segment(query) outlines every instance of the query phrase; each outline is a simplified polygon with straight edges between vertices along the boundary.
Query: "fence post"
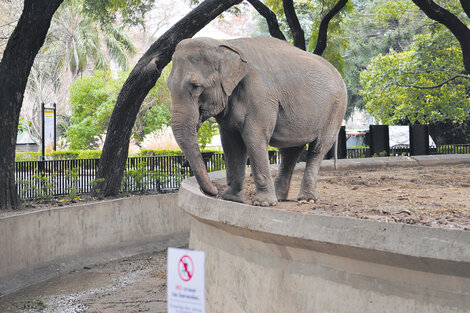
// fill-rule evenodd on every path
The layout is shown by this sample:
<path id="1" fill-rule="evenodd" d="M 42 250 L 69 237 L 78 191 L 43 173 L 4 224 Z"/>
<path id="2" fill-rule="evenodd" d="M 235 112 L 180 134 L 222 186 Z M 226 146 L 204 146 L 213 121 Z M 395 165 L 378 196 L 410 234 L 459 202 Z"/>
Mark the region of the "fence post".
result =
<path id="1" fill-rule="evenodd" d="M 341 126 L 339 131 L 337 140 L 338 142 L 338 146 L 337 155 L 338 159 L 346 159 L 347 157 L 346 137 L 346 133 L 345 126 Z M 324 159 L 329 159 L 334 158 L 334 145 L 333 145 L 326 155 Z"/>
<path id="2" fill-rule="evenodd" d="M 409 125 L 409 129 L 410 155 L 430 155 L 429 142 L 429 130 L 428 125 Z"/>
<path id="3" fill-rule="evenodd" d="M 389 129 L 388 125 L 370 125 L 370 132 L 369 130 L 370 138 L 370 156 L 379 155 L 385 152 L 388 157 L 390 154 L 389 133 Z"/>

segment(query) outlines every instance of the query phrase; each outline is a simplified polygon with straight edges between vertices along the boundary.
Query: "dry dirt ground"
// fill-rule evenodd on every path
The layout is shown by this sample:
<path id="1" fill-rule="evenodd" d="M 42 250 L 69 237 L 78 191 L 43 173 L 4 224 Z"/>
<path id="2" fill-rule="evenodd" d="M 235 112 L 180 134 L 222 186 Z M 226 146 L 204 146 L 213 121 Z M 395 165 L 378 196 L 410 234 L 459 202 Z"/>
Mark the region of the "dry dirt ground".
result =
<path id="1" fill-rule="evenodd" d="M 47 313 L 124 313 L 145 312 L 158 313 L 167 311 L 166 290 L 166 251 L 139 255 L 105 264 L 88 266 L 81 270 L 72 272 L 22 290 L 0 299 L 0 313 L 34 313 L 38 312 Z"/>
<path id="2" fill-rule="evenodd" d="M 279 203 L 274 207 L 290 211 L 321 215 L 340 216 L 400 223 L 414 224 L 452 229 L 470 230 L 470 165 L 452 165 L 429 167 L 400 167 L 376 169 L 321 171 L 319 180 L 317 184 L 317 203 L 300 204 L 296 201 L 303 171 L 296 171 L 293 176 L 288 201 Z M 250 203 L 255 190 L 253 179 L 249 177 L 246 183 L 245 202 Z"/>

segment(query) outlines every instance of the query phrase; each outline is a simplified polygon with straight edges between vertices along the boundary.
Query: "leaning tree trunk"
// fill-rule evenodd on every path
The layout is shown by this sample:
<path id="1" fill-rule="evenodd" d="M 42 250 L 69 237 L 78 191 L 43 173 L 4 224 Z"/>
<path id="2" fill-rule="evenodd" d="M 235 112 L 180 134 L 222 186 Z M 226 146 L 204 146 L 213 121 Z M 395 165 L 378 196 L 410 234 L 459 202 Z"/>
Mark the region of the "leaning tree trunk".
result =
<path id="1" fill-rule="evenodd" d="M 305 51 L 306 50 L 305 37 L 304 32 L 301 26 L 294 8 L 293 0 L 282 0 L 283 4 L 284 12 L 287 22 L 291 31 L 294 42 L 294 46 L 295 46 Z"/>
<path id="2" fill-rule="evenodd" d="M 106 196 L 115 195 L 119 193 L 124 170 L 128 154 L 129 143 L 132 129 L 142 102 L 161 74 L 162 70 L 170 61 L 176 46 L 183 39 L 190 38 L 219 15 L 232 6 L 241 2 L 243 0 L 229 0 L 225 1 L 215 0 L 206 0 L 188 14 L 157 40 L 147 51 L 138 62 L 125 82 L 119 95 L 108 126 L 107 135 L 100 160 L 97 175 L 98 184 L 94 192 Z"/>
<path id="3" fill-rule="evenodd" d="M 470 74 L 470 29 L 458 17 L 439 5 L 435 2 L 431 0 L 412 0 L 428 17 L 446 26 L 453 34 L 459 42 L 462 52 L 462 57 L 464 66 L 466 73 Z M 470 0 L 460 0 L 463 9 L 466 15 L 470 18 Z"/>
<path id="4" fill-rule="evenodd" d="M 0 174 L 0 209 L 17 209 L 20 205 L 15 182 L 15 150 L 19 117 L 27 81 L 36 55 L 43 44 L 52 19 L 53 15 L 63 0 L 25 0 L 22 14 L 14 31 L 9 39 L 0 64 Z"/>
<path id="5" fill-rule="evenodd" d="M 269 32 L 272 37 L 277 38 L 282 40 L 286 40 L 285 36 L 284 35 L 280 29 L 279 26 L 276 15 L 275 13 L 259 0 L 248 0 L 249 3 L 256 9 L 259 14 L 265 18 L 267 23 Z"/>

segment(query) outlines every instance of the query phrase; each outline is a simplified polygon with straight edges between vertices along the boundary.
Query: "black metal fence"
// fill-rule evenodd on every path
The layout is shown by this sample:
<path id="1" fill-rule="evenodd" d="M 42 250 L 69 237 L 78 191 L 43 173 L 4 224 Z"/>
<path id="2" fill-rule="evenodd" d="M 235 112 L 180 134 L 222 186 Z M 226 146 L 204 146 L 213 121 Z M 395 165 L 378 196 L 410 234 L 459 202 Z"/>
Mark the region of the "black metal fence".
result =
<path id="1" fill-rule="evenodd" d="M 448 154 L 470 154 L 470 144 L 456 144 L 454 145 L 443 145 L 434 147 L 430 147 L 429 150 L 431 155 Z M 370 148 L 368 147 L 359 147 L 355 148 L 347 148 L 347 158 L 350 159 L 359 158 L 372 157 L 375 155 L 371 155 Z M 390 147 L 390 156 L 410 156 L 410 147 L 407 145 L 399 145 Z"/>
<path id="2" fill-rule="evenodd" d="M 16 174 L 17 190 L 21 199 L 45 198 L 60 196 L 73 197 L 90 192 L 97 182 L 95 178 L 99 159 L 75 159 L 71 160 L 16 161 Z M 158 190 L 162 191 L 178 189 L 182 180 L 192 175 L 184 155 L 170 155 L 164 156 L 130 157 L 127 162 L 125 171 L 121 186 L 122 192 L 131 192 L 147 190 Z M 470 144 L 464 145 L 446 145 L 429 149 L 431 154 L 470 154 Z M 225 169 L 225 162 L 223 153 L 212 153 L 204 159 L 209 172 Z M 370 157 L 370 147 L 347 148 L 347 159 Z M 390 147 L 391 155 L 409 155 L 409 147 L 403 146 L 401 147 Z M 278 151 L 269 151 L 269 159 L 271 164 L 280 164 L 280 158 Z"/>
<path id="3" fill-rule="evenodd" d="M 434 155 L 439 154 L 470 154 L 470 144 L 462 144 L 460 145 L 443 145 L 432 148 L 430 148 L 430 154 Z"/>

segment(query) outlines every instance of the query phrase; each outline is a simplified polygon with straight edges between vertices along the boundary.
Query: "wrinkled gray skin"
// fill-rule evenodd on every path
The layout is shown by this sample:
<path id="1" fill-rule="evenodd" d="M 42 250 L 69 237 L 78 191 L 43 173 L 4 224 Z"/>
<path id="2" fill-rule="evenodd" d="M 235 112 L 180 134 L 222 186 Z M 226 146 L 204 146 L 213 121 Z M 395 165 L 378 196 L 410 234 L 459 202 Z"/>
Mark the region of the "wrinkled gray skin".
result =
<path id="1" fill-rule="evenodd" d="M 308 157 L 299 195 L 298 201 L 316 201 L 315 186 L 321 160 L 335 142 L 346 109 L 347 95 L 345 84 L 337 70 L 323 58 L 296 48 L 285 42 L 274 38 L 246 38 L 222 41 L 207 38 L 185 39 L 177 45 L 173 58 L 173 66 L 168 82 L 172 97 L 172 128 L 176 139 L 186 156 L 202 190 L 209 195 L 217 195 L 218 191 L 208 177 L 198 144 L 196 134 L 203 121 L 214 116 L 220 126 L 221 138 L 226 160 L 228 188 L 220 194 L 221 199 L 242 202 L 246 160 L 249 155 L 256 189 L 256 194 L 252 201 L 254 205 L 270 206 L 286 199 L 297 158 L 305 145 L 309 142 Z M 270 174 L 268 155 L 268 145 L 278 147 L 282 156 L 280 168 L 274 182 Z"/>

